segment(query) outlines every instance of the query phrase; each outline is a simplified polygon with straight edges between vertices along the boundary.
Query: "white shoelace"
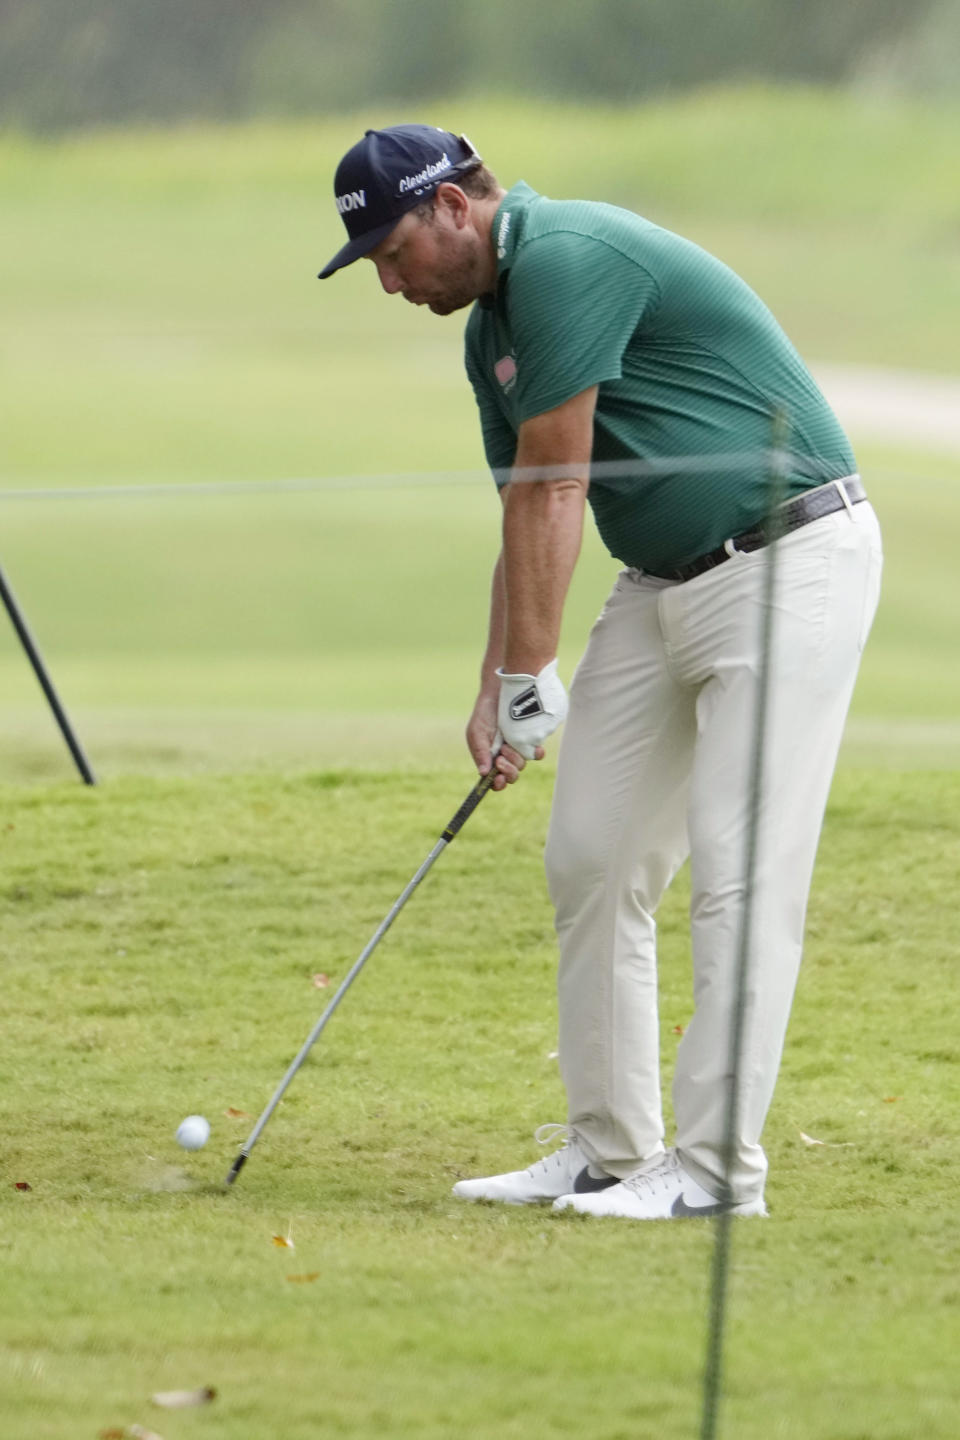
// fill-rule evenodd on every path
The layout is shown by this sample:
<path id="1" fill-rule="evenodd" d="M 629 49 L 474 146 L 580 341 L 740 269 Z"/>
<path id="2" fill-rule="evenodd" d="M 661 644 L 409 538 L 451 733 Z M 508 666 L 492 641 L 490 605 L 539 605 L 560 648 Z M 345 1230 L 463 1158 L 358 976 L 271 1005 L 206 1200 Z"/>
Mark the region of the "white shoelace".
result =
<path id="1" fill-rule="evenodd" d="M 534 1132 L 534 1138 L 539 1146 L 545 1147 L 559 1140 L 562 1142 L 556 1150 L 528 1167 L 529 1173 L 541 1167 L 552 1168 L 566 1161 L 565 1151 L 574 1139 L 573 1133 L 567 1124 L 551 1122 L 540 1125 Z"/>
<path id="2" fill-rule="evenodd" d="M 566 1144 L 573 1138 L 571 1130 L 567 1124 L 553 1122 L 540 1125 L 534 1132 L 534 1138 L 539 1145 L 546 1146 L 561 1138 Z"/>
<path id="3" fill-rule="evenodd" d="M 641 1197 L 645 1194 L 653 1194 L 660 1190 L 668 1189 L 680 1167 L 678 1158 L 675 1151 L 669 1151 L 658 1165 L 649 1171 L 639 1173 L 625 1179 L 622 1183 Z"/>

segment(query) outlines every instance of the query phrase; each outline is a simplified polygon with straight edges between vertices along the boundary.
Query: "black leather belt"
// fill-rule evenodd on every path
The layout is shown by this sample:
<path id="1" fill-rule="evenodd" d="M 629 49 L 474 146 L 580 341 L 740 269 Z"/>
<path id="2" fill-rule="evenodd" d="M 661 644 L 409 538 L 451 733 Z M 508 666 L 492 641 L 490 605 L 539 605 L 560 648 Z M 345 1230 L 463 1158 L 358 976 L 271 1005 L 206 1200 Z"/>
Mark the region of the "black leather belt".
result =
<path id="1" fill-rule="evenodd" d="M 867 500 L 866 492 L 859 476 L 850 476 L 801 494 L 778 509 L 776 525 L 773 531 L 766 525 L 757 526 L 734 537 L 712 551 L 657 578 L 661 578 L 684 582 L 724 563 L 736 553 L 750 553 L 766 546 L 774 534 L 779 538 L 837 510 Z"/>

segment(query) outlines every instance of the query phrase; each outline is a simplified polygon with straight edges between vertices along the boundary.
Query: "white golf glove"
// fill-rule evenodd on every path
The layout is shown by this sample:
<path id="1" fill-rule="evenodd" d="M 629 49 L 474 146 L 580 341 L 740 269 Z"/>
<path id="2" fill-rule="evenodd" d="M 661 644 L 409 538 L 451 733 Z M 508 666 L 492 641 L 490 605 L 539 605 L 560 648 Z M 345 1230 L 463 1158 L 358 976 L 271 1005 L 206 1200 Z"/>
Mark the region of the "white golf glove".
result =
<path id="1" fill-rule="evenodd" d="M 508 674 L 500 670 L 496 672 L 501 682 L 497 724 L 505 742 L 527 759 L 534 759 L 536 747 L 558 728 L 566 716 L 568 708 L 566 691 L 557 673 L 558 662 L 555 658 L 535 676 L 528 674 Z"/>

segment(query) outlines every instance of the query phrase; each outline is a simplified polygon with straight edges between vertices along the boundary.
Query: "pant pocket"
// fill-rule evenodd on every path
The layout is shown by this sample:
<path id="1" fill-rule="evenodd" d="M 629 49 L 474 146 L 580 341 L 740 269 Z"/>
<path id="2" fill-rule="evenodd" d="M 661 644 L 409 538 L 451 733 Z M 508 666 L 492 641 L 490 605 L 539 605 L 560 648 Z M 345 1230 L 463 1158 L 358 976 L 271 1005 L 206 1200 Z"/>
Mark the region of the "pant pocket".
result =
<path id="1" fill-rule="evenodd" d="M 883 564 L 883 552 L 878 540 L 871 544 L 863 592 L 863 598 L 858 633 L 858 648 L 862 652 L 870 632 L 879 602 Z"/>

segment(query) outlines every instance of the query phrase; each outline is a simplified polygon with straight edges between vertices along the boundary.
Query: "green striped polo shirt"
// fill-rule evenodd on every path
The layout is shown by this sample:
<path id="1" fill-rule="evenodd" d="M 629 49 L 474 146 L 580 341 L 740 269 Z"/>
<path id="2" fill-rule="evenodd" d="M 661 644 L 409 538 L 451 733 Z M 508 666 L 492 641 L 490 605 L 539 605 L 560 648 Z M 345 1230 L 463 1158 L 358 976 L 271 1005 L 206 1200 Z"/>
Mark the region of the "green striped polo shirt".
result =
<path id="1" fill-rule="evenodd" d="M 478 401 L 487 461 L 506 484 L 520 424 L 598 385 L 589 498 L 599 532 L 613 557 L 657 575 L 695 558 L 762 520 L 769 505 L 772 416 L 781 407 L 789 419 L 787 495 L 854 473 L 856 466 L 850 443 L 803 362 L 765 305 L 735 273 L 700 247 L 624 209 L 600 203 L 550 200 L 521 182 L 509 191 L 497 213 L 492 232 L 498 260 L 498 291 L 474 305 L 466 329 L 466 367 Z M 631 473 L 630 461 L 648 462 Z"/>

